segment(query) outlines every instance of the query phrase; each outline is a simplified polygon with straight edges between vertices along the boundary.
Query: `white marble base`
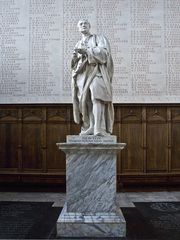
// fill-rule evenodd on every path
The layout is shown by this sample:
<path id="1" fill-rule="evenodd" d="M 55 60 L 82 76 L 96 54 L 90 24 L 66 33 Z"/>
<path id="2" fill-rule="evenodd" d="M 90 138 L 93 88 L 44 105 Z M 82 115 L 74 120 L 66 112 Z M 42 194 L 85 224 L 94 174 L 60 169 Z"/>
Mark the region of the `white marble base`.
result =
<path id="1" fill-rule="evenodd" d="M 100 238 L 111 237 L 122 237 L 126 235 L 126 222 L 124 218 L 120 209 L 115 213 L 99 213 L 93 214 L 73 213 L 67 212 L 67 208 L 66 204 L 65 204 L 61 213 L 57 221 L 57 233 L 59 237 L 96 237 Z"/>
<path id="2" fill-rule="evenodd" d="M 67 136 L 67 143 L 58 143 L 57 146 L 66 153 L 66 204 L 57 222 L 57 234 L 61 237 L 120 237 L 125 236 L 126 230 L 126 224 L 122 214 L 117 207 L 116 198 L 116 156 L 118 151 L 124 148 L 125 144 L 123 143 L 117 143 L 116 136 L 98 137 L 100 136 L 73 136 Z"/>

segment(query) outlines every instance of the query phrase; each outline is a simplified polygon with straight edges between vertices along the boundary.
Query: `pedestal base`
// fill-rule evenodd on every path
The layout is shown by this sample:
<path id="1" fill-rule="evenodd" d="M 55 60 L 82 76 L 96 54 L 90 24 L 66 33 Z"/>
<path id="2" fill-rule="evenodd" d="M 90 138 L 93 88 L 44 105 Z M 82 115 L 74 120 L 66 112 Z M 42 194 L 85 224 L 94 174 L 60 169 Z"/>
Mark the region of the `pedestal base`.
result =
<path id="1" fill-rule="evenodd" d="M 67 205 L 65 204 L 61 213 L 57 221 L 57 236 L 62 237 L 97 237 L 101 238 L 110 237 L 122 237 L 126 235 L 126 222 L 124 218 L 120 209 L 115 213 L 97 213 L 93 214 L 73 213 L 67 212 Z"/>
<path id="2" fill-rule="evenodd" d="M 116 136 L 98 137 L 100 136 L 73 136 L 67 136 L 67 143 L 57 143 L 57 146 L 66 153 L 66 200 L 67 202 L 62 211 L 57 222 L 57 235 L 60 237 L 67 237 L 71 238 L 76 237 L 86 237 L 101 238 L 124 237 L 126 234 L 126 222 L 120 210 L 117 210 L 116 197 L 116 165 L 117 151 L 122 150 L 126 144 L 122 143 L 117 143 Z"/>

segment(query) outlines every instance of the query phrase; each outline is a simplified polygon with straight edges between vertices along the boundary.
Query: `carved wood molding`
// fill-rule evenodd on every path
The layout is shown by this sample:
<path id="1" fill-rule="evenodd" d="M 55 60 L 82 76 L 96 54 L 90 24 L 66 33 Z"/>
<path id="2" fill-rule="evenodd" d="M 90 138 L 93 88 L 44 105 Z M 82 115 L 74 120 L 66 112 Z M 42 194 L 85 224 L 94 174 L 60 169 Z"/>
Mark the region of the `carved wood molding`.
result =
<path id="1" fill-rule="evenodd" d="M 167 112 L 166 108 L 162 108 L 158 107 L 156 108 L 152 107 L 154 108 L 147 108 L 147 121 L 150 122 L 166 122 L 167 120 Z"/>
<path id="2" fill-rule="evenodd" d="M 24 121 L 41 121 L 45 119 L 45 115 L 42 109 L 40 108 L 28 108 L 26 109 L 22 109 L 22 117 Z"/>
<path id="3" fill-rule="evenodd" d="M 54 121 L 52 120 L 59 121 L 63 121 L 67 122 L 65 121 L 70 121 L 70 112 L 68 108 L 48 108 L 47 111 L 47 120 L 50 121 Z"/>
<path id="4" fill-rule="evenodd" d="M 175 121 L 180 122 L 180 108 L 172 108 L 171 113 L 173 123 L 174 122 L 177 122 Z"/>
<path id="5" fill-rule="evenodd" d="M 127 122 L 125 121 L 130 122 L 128 121 L 132 122 L 130 121 L 135 122 L 133 121 L 137 122 L 141 122 L 142 120 L 142 108 L 133 107 L 131 108 L 122 108 L 121 112 L 122 118 L 122 122 Z"/>
<path id="6" fill-rule="evenodd" d="M 8 108 L 6 109 L 0 109 L 0 120 L 14 120 L 18 119 L 18 109 L 14 109 Z"/>

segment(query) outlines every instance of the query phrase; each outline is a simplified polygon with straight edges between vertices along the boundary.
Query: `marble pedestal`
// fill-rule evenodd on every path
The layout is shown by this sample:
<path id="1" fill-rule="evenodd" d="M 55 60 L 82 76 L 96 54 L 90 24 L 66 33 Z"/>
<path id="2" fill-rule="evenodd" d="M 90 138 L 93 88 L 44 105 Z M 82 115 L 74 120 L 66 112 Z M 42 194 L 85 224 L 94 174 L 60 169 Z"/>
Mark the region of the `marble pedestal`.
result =
<path id="1" fill-rule="evenodd" d="M 123 237 L 126 233 L 126 223 L 121 211 L 116 204 L 116 156 L 118 151 L 124 148 L 125 144 L 116 142 L 116 136 L 101 137 L 97 136 L 79 136 L 74 135 L 70 136 L 67 136 L 67 143 L 57 143 L 57 147 L 66 153 L 66 202 L 60 215 L 57 222 L 57 236 L 62 237 Z"/>

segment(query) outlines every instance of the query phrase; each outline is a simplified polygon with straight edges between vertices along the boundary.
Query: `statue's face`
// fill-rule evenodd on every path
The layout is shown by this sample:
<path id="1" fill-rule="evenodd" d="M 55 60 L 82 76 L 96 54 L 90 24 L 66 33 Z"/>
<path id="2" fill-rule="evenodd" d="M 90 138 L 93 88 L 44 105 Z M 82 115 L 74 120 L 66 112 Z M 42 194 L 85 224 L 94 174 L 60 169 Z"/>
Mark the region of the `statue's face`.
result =
<path id="1" fill-rule="evenodd" d="M 79 31 L 82 33 L 89 33 L 90 29 L 90 25 L 88 21 L 84 20 L 81 21 L 81 19 L 78 24 Z"/>

